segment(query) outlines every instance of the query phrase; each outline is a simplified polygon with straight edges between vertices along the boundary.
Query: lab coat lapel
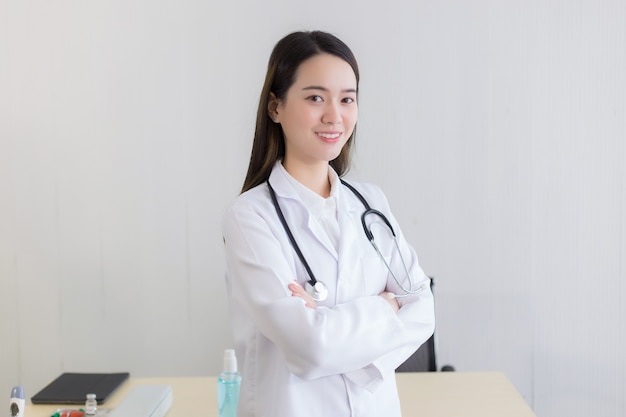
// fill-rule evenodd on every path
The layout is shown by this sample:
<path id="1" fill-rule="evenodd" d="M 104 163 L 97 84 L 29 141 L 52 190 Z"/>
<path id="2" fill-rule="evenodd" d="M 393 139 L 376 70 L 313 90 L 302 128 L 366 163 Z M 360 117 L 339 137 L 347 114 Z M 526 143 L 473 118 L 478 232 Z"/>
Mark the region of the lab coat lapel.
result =
<path id="1" fill-rule="evenodd" d="M 277 166 L 275 166 L 270 176 L 269 180 L 277 195 L 279 203 L 282 209 L 298 245 L 304 246 L 304 236 L 299 238 L 299 234 L 304 233 L 312 238 L 317 242 L 337 261 L 338 255 L 335 249 L 319 223 L 312 217 L 311 213 L 308 209 L 302 202 L 298 194 L 289 181 Z M 307 256 L 304 248 L 301 248 L 306 258 Z M 297 231 L 297 227 L 302 227 L 302 231 Z"/>
<path id="2" fill-rule="evenodd" d="M 333 245 L 326 233 L 323 229 L 319 222 L 314 219 L 310 212 L 307 209 L 308 223 L 308 232 L 318 240 L 322 245 L 333 257 L 337 262 L 338 256 L 336 249 Z"/>
<path id="3" fill-rule="evenodd" d="M 349 262 L 353 262 L 356 249 L 357 241 L 360 237 L 360 214 L 363 210 L 363 205 L 356 198 L 352 198 L 352 192 L 346 187 L 341 184 L 338 196 L 338 220 L 340 228 L 339 251 L 339 271 L 348 261 L 348 265 L 353 265 Z"/>

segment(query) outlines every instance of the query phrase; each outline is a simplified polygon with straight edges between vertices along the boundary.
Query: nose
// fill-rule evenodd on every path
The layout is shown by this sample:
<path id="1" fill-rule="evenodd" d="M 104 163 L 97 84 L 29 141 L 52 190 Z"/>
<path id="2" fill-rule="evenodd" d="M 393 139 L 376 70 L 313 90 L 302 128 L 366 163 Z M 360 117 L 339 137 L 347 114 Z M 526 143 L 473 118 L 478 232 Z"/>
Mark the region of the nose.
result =
<path id="1" fill-rule="evenodd" d="M 342 120 L 341 110 L 339 104 L 333 102 L 329 102 L 325 107 L 324 112 L 322 116 L 322 122 L 326 124 L 341 124 Z"/>

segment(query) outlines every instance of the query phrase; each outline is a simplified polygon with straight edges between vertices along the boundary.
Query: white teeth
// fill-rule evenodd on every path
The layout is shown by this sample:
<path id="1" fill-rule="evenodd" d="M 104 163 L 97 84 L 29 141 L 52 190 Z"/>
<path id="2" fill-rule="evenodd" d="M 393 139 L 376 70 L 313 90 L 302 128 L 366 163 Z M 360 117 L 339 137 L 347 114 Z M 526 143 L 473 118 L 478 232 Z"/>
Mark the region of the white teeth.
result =
<path id="1" fill-rule="evenodd" d="M 319 136 L 329 139 L 333 139 L 338 137 L 341 135 L 338 133 L 329 134 L 325 133 L 318 133 Z"/>

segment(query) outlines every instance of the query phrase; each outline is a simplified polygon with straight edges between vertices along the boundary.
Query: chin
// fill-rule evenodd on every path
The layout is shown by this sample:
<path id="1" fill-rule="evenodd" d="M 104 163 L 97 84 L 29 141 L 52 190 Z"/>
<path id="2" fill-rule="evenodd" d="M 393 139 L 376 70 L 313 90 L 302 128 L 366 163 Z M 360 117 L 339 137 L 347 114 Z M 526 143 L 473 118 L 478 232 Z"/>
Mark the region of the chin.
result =
<path id="1" fill-rule="evenodd" d="M 334 160 L 338 158 L 340 154 L 340 152 L 338 152 L 338 153 L 330 155 L 326 156 L 328 157 L 323 158 L 325 161 L 329 163 Z"/>
<path id="2" fill-rule="evenodd" d="M 341 153 L 341 152 L 343 149 L 344 144 L 343 144 L 337 149 L 332 151 L 327 154 L 327 159 L 329 162 L 337 158 Z"/>

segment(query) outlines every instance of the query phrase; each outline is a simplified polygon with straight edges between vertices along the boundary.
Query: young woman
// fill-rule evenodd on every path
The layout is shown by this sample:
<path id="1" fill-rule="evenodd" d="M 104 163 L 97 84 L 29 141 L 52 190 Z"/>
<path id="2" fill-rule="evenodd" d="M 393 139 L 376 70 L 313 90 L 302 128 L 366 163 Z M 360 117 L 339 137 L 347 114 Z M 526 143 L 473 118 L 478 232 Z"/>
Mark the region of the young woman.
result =
<path id="1" fill-rule="evenodd" d="M 280 417 L 315 416 L 400 416 L 400 407 L 393 371 L 434 332 L 433 302 L 428 279 L 419 266 L 415 252 L 406 242 L 381 190 L 372 184 L 349 182 L 344 184 L 340 178 L 348 171 L 357 118 L 359 73 L 357 63 L 350 49 L 332 34 L 317 32 L 294 32 L 278 42 L 271 55 L 258 109 L 256 129 L 249 168 L 241 194 L 228 209 L 223 220 L 227 269 L 226 276 L 234 341 L 243 379 L 239 403 L 239 416 Z"/>

